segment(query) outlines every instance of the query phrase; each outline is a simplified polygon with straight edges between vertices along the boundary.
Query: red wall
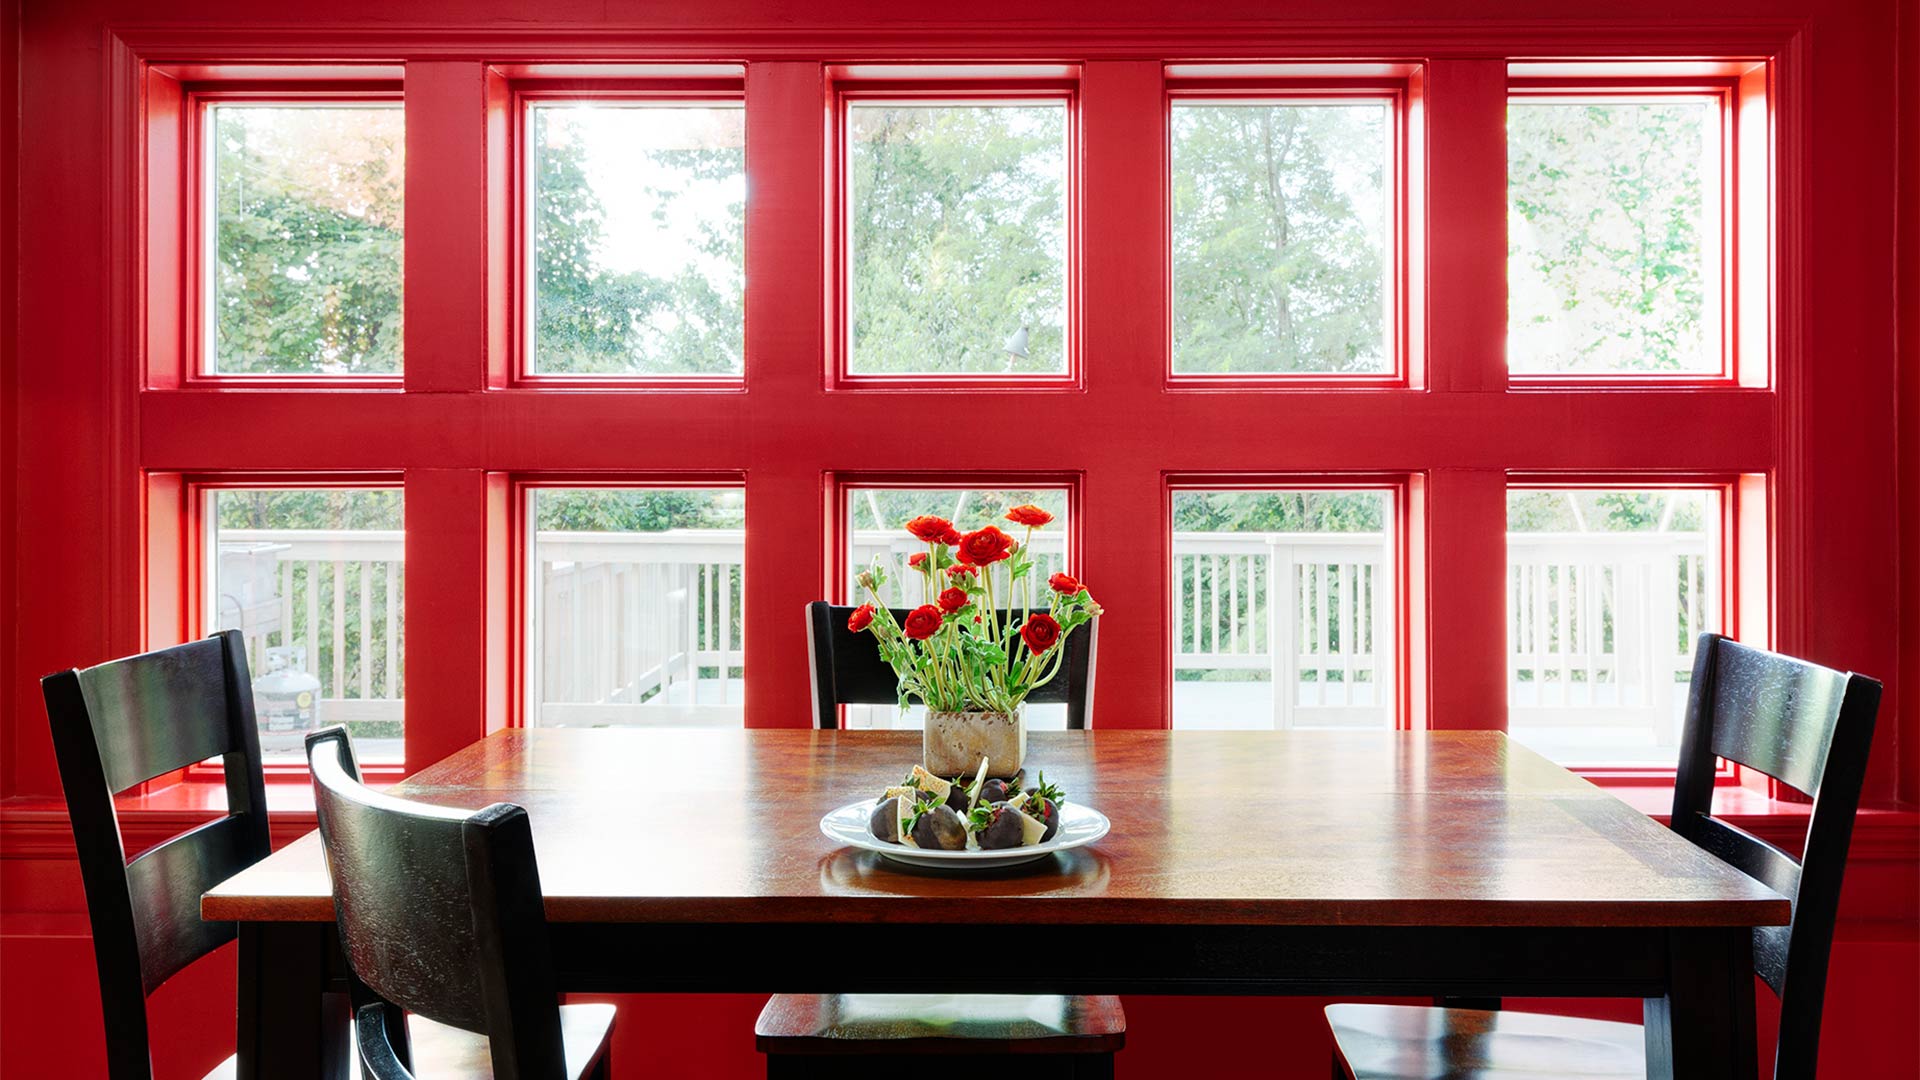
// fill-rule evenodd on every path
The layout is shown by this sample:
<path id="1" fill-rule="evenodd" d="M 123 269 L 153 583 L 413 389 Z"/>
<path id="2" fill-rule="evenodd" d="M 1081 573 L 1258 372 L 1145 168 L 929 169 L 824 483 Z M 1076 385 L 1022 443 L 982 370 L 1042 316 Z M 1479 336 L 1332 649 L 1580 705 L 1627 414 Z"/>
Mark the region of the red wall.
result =
<path id="1" fill-rule="evenodd" d="M 116 632 L 140 591 L 127 554 L 140 543 L 113 474 L 143 436 L 108 314 L 114 271 L 103 236 L 109 177 L 107 27 L 169 24 L 213 30 L 262 22 L 325 27 L 653 24 L 684 29 L 748 29 L 830 44 L 857 28 L 909 29 L 946 18 L 893 0 L 705 0 L 649 5 L 590 0 L 282 0 L 26 2 L 0 2 L 0 317 L 0 774 L 0 1077 L 101 1076 L 97 1010 L 82 904 L 63 825 L 44 810 L 58 793 L 33 675 L 126 651 Z M 1890 694 L 1877 741 L 1869 801 L 1886 808 L 1920 794 L 1920 710 L 1899 708 L 1901 683 L 1920 684 L 1920 356 L 1916 351 L 1920 184 L 1914 86 L 1920 79 L 1913 5 L 1898 0 L 1598 0 L 1578 7 L 1585 28 L 1562 31 L 1569 44 L 1664 39 L 1694 24 L 1721 27 L 1801 22 L 1810 148 L 1799 201 L 1810 273 L 1794 330 L 1805 343 L 1806 374 L 1788 437 L 1798 442 L 1806 498 L 1794 527 L 1805 533 L 1797 560 L 1779 570 L 1807 600 L 1790 635 L 1813 657 L 1888 676 Z M 1863 826 L 1843 912 L 1823 1054 L 1828 1076 L 1920 1076 L 1920 946 L 1916 946 L 1916 840 L 1912 816 L 1893 812 Z M 1206 1064 L 1302 1078 L 1325 1076 L 1326 1049 L 1315 1002 L 1142 999 L 1129 1001 L 1132 1033 L 1121 1071 L 1140 1077 Z M 623 999 L 619 1075 L 755 1076 L 750 1030 L 757 998 Z M 1071 0 L 1036 20 L 1027 2 L 985 0 L 952 10 L 984 39 L 1179 39 L 1273 18 L 1271 0 L 1169 6 L 1162 0 Z M 1302 0 L 1287 9 L 1308 37 L 1339 19 L 1345 32 L 1421 20 L 1456 55 L 1482 34 L 1540 23 L 1537 0 Z M 231 1049 L 232 961 L 221 956 L 186 973 L 152 1002 L 164 1040 L 159 1076 L 193 1076 Z"/>

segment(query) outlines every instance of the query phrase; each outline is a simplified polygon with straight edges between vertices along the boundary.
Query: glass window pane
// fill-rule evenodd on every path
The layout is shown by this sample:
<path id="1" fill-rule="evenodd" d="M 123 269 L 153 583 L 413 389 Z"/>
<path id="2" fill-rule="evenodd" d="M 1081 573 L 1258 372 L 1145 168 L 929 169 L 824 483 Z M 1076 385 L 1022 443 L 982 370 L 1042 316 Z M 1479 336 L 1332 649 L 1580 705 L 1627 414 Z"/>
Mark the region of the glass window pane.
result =
<path id="1" fill-rule="evenodd" d="M 1674 766 L 1690 677 L 1695 636 L 1722 628 L 1721 496 L 1706 490 L 1585 490 L 1518 490 L 1508 493 L 1507 581 L 1510 736 L 1562 764 Z"/>
<path id="2" fill-rule="evenodd" d="M 1396 626 L 1393 498 L 1385 491 L 1176 491 L 1173 498 L 1173 727 L 1193 729 L 1392 728 L 1395 718 Z"/>
<path id="3" fill-rule="evenodd" d="M 1066 372 L 1066 261 L 1067 115 L 1064 103 L 937 105 L 856 102 L 849 107 L 851 330 L 849 371 L 856 374 L 1062 374 Z"/>
<path id="4" fill-rule="evenodd" d="M 744 492 L 739 489 L 540 489 L 531 491 L 527 578 L 527 725 L 532 726 L 601 727 L 740 726 L 744 721 Z"/>
<path id="5" fill-rule="evenodd" d="M 398 102 L 342 104 L 213 104 L 204 115 L 206 259 L 203 370 L 220 375 L 395 375 L 401 370 L 404 114 Z"/>
<path id="6" fill-rule="evenodd" d="M 1717 373 L 1721 370 L 1719 252 L 1720 128 L 1717 102 L 1696 98 L 1676 100 L 1516 100 L 1509 106 L 1509 366 L 1514 372 L 1541 374 Z"/>
<path id="7" fill-rule="evenodd" d="M 1390 106 L 1378 101 L 1335 104 L 1218 103 L 1176 104 L 1172 111 L 1174 372 L 1181 374 L 1305 373 L 1322 374 L 1379 374 L 1394 370 L 1389 320 L 1393 300 L 1392 221 L 1388 168 L 1393 156 Z"/>
<path id="8" fill-rule="evenodd" d="M 201 623 L 207 632 L 237 628 L 245 636 L 263 757 L 269 760 L 302 760 L 304 734 L 325 725 L 346 724 L 363 761 L 401 761 L 404 689 L 404 557 L 403 494 L 397 490 L 292 489 L 268 490 L 216 489 L 206 493 L 207 550 L 213 554 Z"/>
<path id="9" fill-rule="evenodd" d="M 534 374 L 640 376 L 740 376 L 743 370 L 744 284 L 744 110 L 736 103 L 673 104 L 537 103 L 528 109 L 531 244 L 529 372 Z"/>
<path id="10" fill-rule="evenodd" d="M 1068 493 L 1066 488 L 995 489 L 854 487 L 846 491 L 849 545 L 844 602 L 854 604 L 871 600 L 855 582 L 855 575 L 877 563 L 886 571 L 887 582 L 880 591 L 881 599 L 891 607 L 912 607 L 928 601 L 921 594 L 919 574 L 910 573 L 907 560 L 927 547 L 905 530 L 905 524 L 917 516 L 932 515 L 952 521 L 960 532 L 973 531 L 993 523 L 1023 543 L 1030 540 L 1026 528 L 1009 523 L 1004 516 L 1010 507 L 1033 504 L 1053 515 L 1053 521 L 1030 535 L 1036 566 L 1035 583 L 1043 583 L 1051 574 L 1067 570 Z M 843 719 L 847 727 L 919 728 L 923 721 L 923 710 L 917 705 L 902 716 L 893 705 L 848 705 Z M 1027 704 L 1026 721 L 1032 729 L 1065 729 L 1065 704 Z"/>

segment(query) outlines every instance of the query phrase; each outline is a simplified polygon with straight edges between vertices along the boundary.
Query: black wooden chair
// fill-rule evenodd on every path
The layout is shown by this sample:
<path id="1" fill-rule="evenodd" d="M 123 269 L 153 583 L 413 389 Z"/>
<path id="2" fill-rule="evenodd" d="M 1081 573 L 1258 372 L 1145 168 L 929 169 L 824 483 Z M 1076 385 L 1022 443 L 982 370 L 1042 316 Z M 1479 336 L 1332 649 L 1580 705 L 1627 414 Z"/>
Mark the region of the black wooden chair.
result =
<path id="1" fill-rule="evenodd" d="M 924 1069 L 931 1058 L 964 1056 L 970 1073 L 1016 1066 L 1045 1054 L 1047 1075 L 1067 1080 L 1108 1080 L 1125 1039 L 1125 1014 L 1117 997 L 993 995 L 835 995 L 785 994 L 772 997 L 756 1023 L 756 1046 L 767 1055 L 769 1080 L 887 1076 Z M 809 655 L 812 662 L 815 727 L 837 729 L 840 704 L 892 704 L 898 701 L 896 677 L 880 656 L 870 634 L 848 631 L 846 623 L 854 608 L 813 601 L 807 609 Z M 1091 706 L 1097 620 L 1069 638 L 1062 673 L 1027 700 L 1066 703 L 1069 729 L 1085 729 Z"/>
<path id="2" fill-rule="evenodd" d="M 898 699 L 897 680 L 890 666 L 882 661 L 871 631 L 851 632 L 846 623 L 854 608 L 817 601 L 807 604 L 808 647 L 812 680 L 815 728 L 830 729 L 839 728 L 839 704 L 896 704 Z M 1066 704 L 1068 729 L 1085 729 L 1092 707 L 1098 622 L 1096 618 L 1068 638 L 1061 672 L 1050 682 L 1034 690 L 1027 699 L 1029 703 Z M 905 619 L 909 609 L 891 609 L 897 621 Z"/>
<path id="3" fill-rule="evenodd" d="M 1812 1080 L 1815 1075 L 1824 991 L 1842 879 L 1882 687 L 1874 680 L 1741 645 L 1720 635 L 1703 634 L 1698 642 L 1676 780 L 1671 826 L 1680 835 L 1792 900 L 1791 925 L 1754 930 L 1754 969 L 1781 1000 L 1781 1014 L 1773 1075 L 1778 1080 Z M 1486 1010 L 1339 1004 L 1325 1010 L 1335 1041 L 1334 1076 L 1366 1080 L 1443 1077 L 1459 1080 L 1498 1076 L 1510 1080 L 1571 1075 L 1638 1080 L 1647 1074 L 1645 1033 L 1640 1025 Z M 1724 758 L 1778 779 L 1814 798 L 1801 860 L 1710 814 L 1716 758 Z"/>
<path id="4" fill-rule="evenodd" d="M 344 727 L 313 732 L 306 739 L 318 820 L 333 885 L 337 925 L 353 983 L 355 1037 L 365 1080 L 414 1080 L 413 1057 L 430 1062 L 429 1076 L 494 1077 L 500 1080 L 609 1080 L 608 1043 L 615 1011 L 609 1004 L 559 1006 L 535 853 L 526 810 L 503 802 L 471 813 L 377 794 L 360 783 L 357 763 Z"/>
<path id="5" fill-rule="evenodd" d="M 202 893 L 270 853 L 263 775 L 246 657 L 241 635 L 229 630 L 212 638 L 44 677 L 41 683 L 75 841 L 88 909 L 104 1019 L 109 1080 L 151 1080 L 152 1070 L 146 996 L 184 968 L 237 936 L 235 924 L 202 922 L 198 911 Z M 116 795 L 159 776 L 217 756 L 224 762 L 228 809 L 224 816 L 178 835 L 127 861 L 114 802 Z M 210 1076 L 234 1076 L 231 1058 Z"/>

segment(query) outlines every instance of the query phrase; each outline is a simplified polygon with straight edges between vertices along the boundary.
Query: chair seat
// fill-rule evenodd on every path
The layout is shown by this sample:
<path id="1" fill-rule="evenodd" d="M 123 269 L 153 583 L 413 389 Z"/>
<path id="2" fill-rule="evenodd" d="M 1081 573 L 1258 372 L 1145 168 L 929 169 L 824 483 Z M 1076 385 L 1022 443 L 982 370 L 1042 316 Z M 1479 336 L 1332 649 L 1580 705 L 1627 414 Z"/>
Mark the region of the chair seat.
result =
<path id="1" fill-rule="evenodd" d="M 1125 1039 L 1125 1016 L 1117 996 L 979 995 L 784 994 L 772 997 L 755 1025 L 757 1048 L 773 1055 L 828 1054 L 900 1054 L 927 1053 L 1109 1055 L 1121 1050 Z"/>
<path id="2" fill-rule="evenodd" d="M 416 1080 L 491 1080 L 493 1073 L 488 1039 L 482 1036 L 413 1016 L 407 1020 Z M 581 1080 L 604 1057 L 616 1010 L 610 1003 L 560 1006 L 564 1052 L 569 1080 Z M 206 1076 L 205 1080 L 237 1080 L 237 1058 L 230 1057 Z"/>
<path id="3" fill-rule="evenodd" d="M 1338 1057 L 1354 1080 L 1625 1080 L 1645 1080 L 1644 1030 L 1640 1025 L 1516 1012 L 1403 1006 L 1336 1004 L 1325 1009 Z"/>
<path id="4" fill-rule="evenodd" d="M 413 1071 L 417 1080 L 492 1080 L 493 1072 L 487 1038 L 410 1015 L 407 1029 L 412 1043 Z M 577 1080 L 588 1075 L 605 1053 L 616 1010 L 612 1004 L 580 1004 L 560 1007 L 564 1052 L 569 1080 Z"/>

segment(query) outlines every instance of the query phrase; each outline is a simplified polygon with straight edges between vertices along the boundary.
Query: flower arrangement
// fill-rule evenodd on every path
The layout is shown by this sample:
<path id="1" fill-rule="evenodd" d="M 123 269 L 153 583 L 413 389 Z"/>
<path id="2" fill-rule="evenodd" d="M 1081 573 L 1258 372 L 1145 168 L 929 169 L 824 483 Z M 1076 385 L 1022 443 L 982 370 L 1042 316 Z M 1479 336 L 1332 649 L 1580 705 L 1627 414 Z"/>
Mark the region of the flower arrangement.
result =
<path id="1" fill-rule="evenodd" d="M 1010 508 L 1004 518 L 1026 530 L 1020 541 L 994 524 L 962 535 L 947 519 L 925 514 L 906 523 L 906 530 L 928 547 L 909 558 L 909 571 L 919 577 L 921 603 L 898 622 L 877 595 L 888 579 L 878 562 L 855 579 L 871 601 L 856 608 L 848 620 L 849 631 L 874 633 L 881 655 L 898 675 L 900 707 L 917 698 L 933 712 L 1015 713 L 1030 693 L 1059 674 L 1068 636 L 1103 612 L 1083 584 L 1064 573 L 1053 574 L 1041 590 L 1029 549 L 1034 530 L 1050 523 L 1053 515 L 1034 505 Z"/>

